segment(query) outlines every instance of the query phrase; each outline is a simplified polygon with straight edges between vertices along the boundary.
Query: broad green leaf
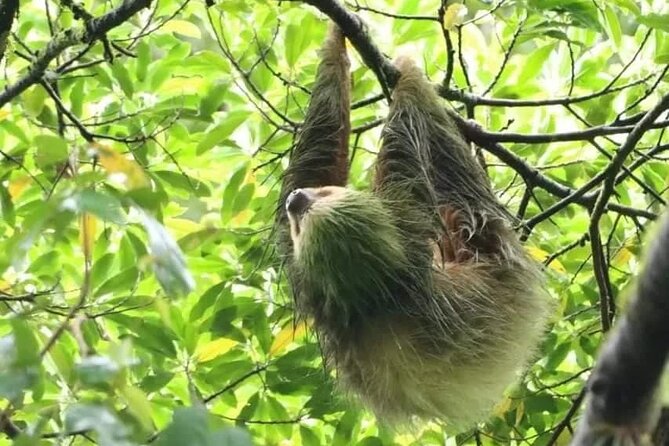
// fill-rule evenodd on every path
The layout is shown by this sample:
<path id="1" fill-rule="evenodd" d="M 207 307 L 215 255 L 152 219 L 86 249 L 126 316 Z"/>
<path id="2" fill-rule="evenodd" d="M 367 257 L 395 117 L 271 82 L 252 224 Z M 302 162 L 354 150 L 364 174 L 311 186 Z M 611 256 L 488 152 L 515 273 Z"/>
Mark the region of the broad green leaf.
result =
<path id="1" fill-rule="evenodd" d="M 247 183 L 241 187 L 236 195 L 233 203 L 231 216 L 235 216 L 245 209 L 247 209 L 255 191 L 255 185 L 252 183 Z"/>
<path id="2" fill-rule="evenodd" d="M 132 290 L 135 286 L 139 277 L 139 270 L 133 266 L 111 277 L 107 280 L 94 291 L 94 296 L 101 296 L 108 293 L 113 293 L 121 291 L 127 291 Z"/>
<path id="3" fill-rule="evenodd" d="M 637 18 L 638 22 L 649 27 L 664 31 L 665 32 L 669 32 L 669 14 L 649 13 L 648 14 L 642 15 Z"/>
<path id="4" fill-rule="evenodd" d="M 43 135 L 38 135 L 33 138 L 33 144 L 37 149 L 35 156 L 36 162 L 42 169 L 67 160 L 69 155 L 68 142 L 59 136 L 47 134 L 41 134 Z"/>
<path id="5" fill-rule="evenodd" d="M 223 202 L 221 212 L 222 219 L 225 223 L 232 217 L 234 210 L 234 204 L 242 183 L 248 172 L 248 165 L 246 163 L 234 172 L 227 184 L 224 190 L 223 197 Z"/>
<path id="6" fill-rule="evenodd" d="M 132 99 L 134 92 L 134 84 L 125 65 L 121 61 L 117 60 L 111 65 L 112 73 L 118 82 L 125 95 L 130 99 Z"/>
<path id="7" fill-rule="evenodd" d="M 614 10 L 610 5 L 606 5 L 604 11 L 607 34 L 613 40 L 616 47 L 619 48 L 621 44 L 622 33 L 619 21 L 617 16 Z"/>
<path id="8" fill-rule="evenodd" d="M 210 434 L 209 425 L 207 419 L 208 414 L 205 409 L 201 408 L 189 407 L 191 408 L 179 408 L 175 410 L 172 423 L 160 434 L 156 443 L 157 446 L 181 446 L 185 445 L 194 446 L 215 446 L 210 444 Z"/>
<path id="9" fill-rule="evenodd" d="M 195 288 L 195 283 L 188 269 L 182 253 L 178 246 L 164 227 L 159 222 L 149 215 L 140 210 L 140 214 L 142 218 L 142 223 L 147 233 L 149 240 L 149 249 L 152 257 L 151 262 L 157 278 L 165 292 L 169 295 L 187 294 Z"/>
<path id="10" fill-rule="evenodd" d="M 76 116 L 81 116 L 83 109 L 83 105 L 85 100 L 84 89 L 85 82 L 81 79 L 75 81 L 69 96 L 71 105 L 71 109 L 72 113 Z"/>
<path id="11" fill-rule="evenodd" d="M 45 89 L 40 85 L 34 85 L 23 93 L 22 96 L 25 112 L 32 117 L 36 117 L 41 114 L 45 106 L 46 99 L 48 95 Z"/>
<path id="12" fill-rule="evenodd" d="M 304 36 L 307 34 L 300 24 L 292 23 L 286 27 L 286 33 L 285 40 L 286 44 L 285 49 L 285 60 L 289 67 L 293 67 L 296 63 L 304 50 Z"/>
<path id="13" fill-rule="evenodd" d="M 135 71 L 136 76 L 139 81 L 144 81 L 147 76 L 148 67 L 151 60 L 151 47 L 144 41 L 140 41 L 137 46 L 137 51 L 136 73 Z"/>
<path id="14" fill-rule="evenodd" d="M 517 80 L 522 83 L 534 78 L 540 73 L 544 64 L 555 48 L 555 44 L 551 43 L 540 48 L 535 51 L 527 58 Z"/>
<path id="15" fill-rule="evenodd" d="M 636 16 L 640 15 L 641 14 L 641 10 L 638 3 L 634 0 L 612 0 L 613 2 L 622 8 L 624 8 L 630 12 L 631 12 Z"/>
<path id="16" fill-rule="evenodd" d="M 125 401 L 131 413 L 139 420 L 142 427 L 146 432 L 151 432 L 154 426 L 152 418 L 152 407 L 145 393 L 137 387 L 131 386 L 125 386 L 118 390 L 122 397 Z"/>
<path id="17" fill-rule="evenodd" d="M 244 110 L 240 110 L 240 111 L 229 113 L 223 118 L 222 122 L 206 132 L 204 137 L 197 146 L 197 154 L 199 155 L 209 150 L 216 145 L 221 143 L 227 139 L 237 127 L 245 121 L 249 117 L 249 113 Z"/>

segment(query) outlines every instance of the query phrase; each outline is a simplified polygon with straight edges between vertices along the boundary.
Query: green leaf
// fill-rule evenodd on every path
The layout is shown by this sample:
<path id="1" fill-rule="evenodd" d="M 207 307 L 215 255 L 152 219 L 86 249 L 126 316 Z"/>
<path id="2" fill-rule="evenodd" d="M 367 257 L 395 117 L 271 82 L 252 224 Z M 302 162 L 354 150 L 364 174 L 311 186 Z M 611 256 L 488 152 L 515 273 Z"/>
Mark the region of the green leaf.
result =
<path id="1" fill-rule="evenodd" d="M 523 83 L 536 77 L 540 72 L 544 64 L 555 48 L 555 44 L 551 43 L 540 48 L 533 52 L 526 60 L 523 65 L 523 67 L 518 78 L 518 83 Z"/>
<path id="2" fill-rule="evenodd" d="M 286 27 L 285 40 L 286 43 L 285 48 L 285 59 L 288 66 L 293 67 L 299 59 L 308 45 L 310 39 L 308 39 L 309 35 L 309 30 L 304 28 L 307 23 L 291 23 Z M 306 17 L 305 18 L 305 22 L 307 22 Z"/>
<path id="3" fill-rule="evenodd" d="M 610 5 L 606 5 L 604 11 L 607 35 L 613 40 L 616 47 L 619 48 L 621 44 L 622 37 L 622 33 L 620 24 L 617 16 L 614 10 Z"/>
<path id="4" fill-rule="evenodd" d="M 40 364 L 40 355 L 39 357 L 40 348 L 34 331 L 30 325 L 24 320 L 20 318 L 13 318 L 11 322 L 15 352 L 13 366 L 24 368 Z"/>
<path id="5" fill-rule="evenodd" d="M 137 79 L 141 82 L 145 80 L 147 75 L 148 67 L 150 62 L 151 52 L 150 46 L 143 40 L 138 43 L 136 51 L 137 55 L 136 64 L 136 72 L 135 72 Z"/>
<path id="6" fill-rule="evenodd" d="M 207 119 L 211 119 L 211 115 L 220 110 L 222 104 L 227 93 L 230 88 L 229 84 L 223 83 L 215 83 L 209 90 L 201 102 L 199 112 L 201 116 Z"/>
<path id="7" fill-rule="evenodd" d="M 106 280 L 114 263 L 116 256 L 111 253 L 106 253 L 101 257 L 95 260 L 92 265 L 90 273 L 91 286 L 93 289 L 97 287 L 105 280 Z"/>
<path id="8" fill-rule="evenodd" d="M 132 99 L 134 92 L 134 85 L 131 79 L 128 71 L 124 64 L 121 60 L 118 59 L 117 58 L 111 66 L 112 73 L 118 82 L 125 95 L 130 99 Z"/>
<path id="9" fill-rule="evenodd" d="M 175 410 L 172 422 L 160 435 L 156 444 L 158 446 L 182 446 L 186 445 L 193 446 L 209 446 L 210 435 L 207 417 L 208 415 L 205 409 L 201 408 L 189 407 L 191 408 L 179 408 Z"/>
<path id="10" fill-rule="evenodd" d="M 135 286 L 139 277 L 139 270 L 133 266 L 121 272 L 110 278 L 97 288 L 93 294 L 95 296 L 101 296 L 108 293 L 115 293 L 121 291 L 125 291 L 132 290 Z"/>
<path id="11" fill-rule="evenodd" d="M 354 431 L 356 428 L 359 421 L 359 415 L 356 411 L 348 410 L 344 414 L 339 420 L 336 427 L 332 442 L 332 446 L 346 446 L 350 445 L 354 436 Z"/>
<path id="12" fill-rule="evenodd" d="M 669 14 L 650 13 L 637 17 L 638 22 L 652 28 L 664 31 L 665 32 L 669 32 Z"/>
<path id="13" fill-rule="evenodd" d="M 71 112 L 76 116 L 81 116 L 83 109 L 83 105 L 85 98 L 84 91 L 84 87 L 85 83 L 83 79 L 77 79 L 74 83 L 69 95 L 71 106 Z"/>
<path id="14" fill-rule="evenodd" d="M 7 226 L 12 227 L 15 225 L 16 222 L 15 215 L 16 217 L 14 205 L 10 194 L 6 187 L 0 184 L 0 220 L 4 222 Z"/>
<path id="15" fill-rule="evenodd" d="M 43 135 L 38 135 L 33 138 L 33 144 L 36 148 L 35 161 L 42 169 L 55 165 L 53 164 L 61 163 L 67 160 L 69 155 L 68 144 L 66 140 L 59 136 L 47 134 L 41 134 Z"/>
<path id="16" fill-rule="evenodd" d="M 323 444 L 319 436 L 315 434 L 313 430 L 308 428 L 305 426 L 300 426 L 300 436 L 302 445 L 307 446 L 320 446 Z"/>
<path id="17" fill-rule="evenodd" d="M 232 217 L 234 210 L 234 203 L 241 185 L 245 178 L 248 170 L 248 164 L 245 164 L 234 172 L 226 186 L 223 195 L 223 204 L 221 210 L 221 215 L 223 222 L 227 222 Z"/>
<path id="18" fill-rule="evenodd" d="M 142 427 L 147 433 L 153 430 L 152 410 L 151 405 L 145 393 L 137 387 L 129 386 L 124 386 L 119 391 L 126 403 L 131 413 L 139 420 Z"/>
<path id="19" fill-rule="evenodd" d="M 40 115 L 44 109 L 46 100 L 48 95 L 45 89 L 40 85 L 35 85 L 23 93 L 21 97 L 23 101 L 25 113 L 32 117 L 36 117 Z"/>
<path id="20" fill-rule="evenodd" d="M 228 113 L 221 123 L 206 132 L 204 137 L 197 146 L 197 154 L 200 155 L 209 150 L 216 145 L 221 143 L 231 135 L 235 129 L 249 117 L 250 113 L 245 110 L 241 110 Z"/>
<path id="21" fill-rule="evenodd" d="M 568 355 L 572 348 L 571 342 L 563 342 L 553 349 L 553 351 L 549 354 L 547 362 L 545 368 L 549 370 L 554 370 L 558 368 L 558 367 Z"/>
<path id="22" fill-rule="evenodd" d="M 236 215 L 243 210 L 247 209 L 255 191 L 255 185 L 252 183 L 248 183 L 241 187 L 235 197 L 234 202 L 232 208 L 232 216 Z"/>
<path id="23" fill-rule="evenodd" d="M 149 248 L 152 258 L 152 265 L 157 278 L 165 292 L 169 295 L 187 294 L 194 289 L 195 283 L 188 269 L 182 253 L 178 246 L 167 231 L 157 220 L 140 210 L 143 225 L 149 238 Z"/>
<path id="24" fill-rule="evenodd" d="M 631 12 L 636 16 L 640 15 L 641 14 L 641 10 L 639 6 L 637 1 L 633 0 L 612 0 L 613 2 L 622 8 L 624 8 Z"/>

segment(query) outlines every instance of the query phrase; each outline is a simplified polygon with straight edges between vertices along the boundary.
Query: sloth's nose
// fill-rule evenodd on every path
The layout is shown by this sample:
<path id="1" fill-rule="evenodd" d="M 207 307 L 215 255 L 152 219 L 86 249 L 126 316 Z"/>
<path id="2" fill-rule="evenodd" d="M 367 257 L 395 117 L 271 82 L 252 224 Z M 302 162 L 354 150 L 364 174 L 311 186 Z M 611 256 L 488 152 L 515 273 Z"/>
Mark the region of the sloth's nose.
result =
<path id="1" fill-rule="evenodd" d="M 294 189 L 288 196 L 286 200 L 286 208 L 287 212 L 293 215 L 301 215 L 305 213 L 309 208 L 315 200 L 314 194 L 306 190 L 302 189 Z"/>

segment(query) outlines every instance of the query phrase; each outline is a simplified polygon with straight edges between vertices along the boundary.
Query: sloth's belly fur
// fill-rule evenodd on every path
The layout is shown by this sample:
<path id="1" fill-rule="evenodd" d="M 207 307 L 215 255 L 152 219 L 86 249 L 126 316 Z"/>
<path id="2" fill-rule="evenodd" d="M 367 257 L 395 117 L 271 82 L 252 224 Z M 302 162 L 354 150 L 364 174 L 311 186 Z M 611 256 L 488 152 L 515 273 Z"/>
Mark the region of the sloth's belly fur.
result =
<path id="1" fill-rule="evenodd" d="M 496 281 L 487 285 L 498 286 L 497 293 L 491 294 L 489 289 L 467 287 L 467 292 L 451 291 L 455 294 L 434 299 L 443 318 L 418 318 L 400 313 L 369 316 L 352 323 L 347 329 L 324 330 L 324 351 L 330 365 L 336 369 L 340 385 L 355 394 L 381 418 L 394 423 L 405 423 L 413 418 L 440 419 L 452 426 L 466 428 L 485 419 L 494 405 L 502 399 L 505 388 L 515 381 L 535 351 L 537 342 L 542 333 L 548 304 L 533 287 L 529 277 L 518 277 L 518 281 L 509 280 L 508 275 L 503 287 Z M 458 314 L 459 321 L 448 320 L 449 309 Z"/>

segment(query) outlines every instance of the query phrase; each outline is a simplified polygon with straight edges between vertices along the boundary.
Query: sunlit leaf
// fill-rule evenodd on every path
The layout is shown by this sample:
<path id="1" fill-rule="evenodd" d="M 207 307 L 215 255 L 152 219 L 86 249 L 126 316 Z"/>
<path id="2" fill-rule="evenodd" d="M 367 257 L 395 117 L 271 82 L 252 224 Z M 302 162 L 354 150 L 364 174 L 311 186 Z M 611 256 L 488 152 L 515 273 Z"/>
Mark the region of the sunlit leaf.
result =
<path id="1" fill-rule="evenodd" d="M 308 325 L 306 321 L 302 321 L 296 324 L 289 324 L 282 328 L 280 332 L 276 335 L 268 353 L 271 357 L 281 352 L 291 343 L 301 339 L 307 331 Z"/>
<path id="2" fill-rule="evenodd" d="M 444 28 L 448 30 L 452 30 L 456 26 L 460 25 L 463 21 L 467 14 L 467 8 L 464 4 L 460 3 L 451 3 L 447 8 L 444 14 L 443 21 Z"/>
<path id="3" fill-rule="evenodd" d="M 200 28 L 193 23 L 185 20 L 177 20 L 173 19 L 168 21 L 163 28 L 164 31 L 174 32 L 185 36 L 197 39 L 201 39 L 201 33 Z"/>
<path id="4" fill-rule="evenodd" d="M 92 155 L 96 156 L 100 164 L 111 174 L 122 174 L 121 181 L 130 188 L 139 188 L 148 186 L 148 178 L 145 174 L 143 168 L 137 164 L 134 160 L 129 159 L 108 147 L 97 143 L 90 145 Z"/>
<path id="5" fill-rule="evenodd" d="M 206 132 L 205 136 L 199 143 L 197 147 L 197 153 L 202 154 L 216 145 L 221 143 L 230 136 L 233 131 L 243 122 L 248 118 L 249 114 L 248 112 L 242 110 L 237 112 L 228 114 L 221 123 Z"/>
<path id="6" fill-rule="evenodd" d="M 228 352 L 232 348 L 238 344 L 238 342 L 230 339 L 223 338 L 219 338 L 202 345 L 198 346 L 195 355 L 199 362 L 205 362 L 216 358 Z"/>

